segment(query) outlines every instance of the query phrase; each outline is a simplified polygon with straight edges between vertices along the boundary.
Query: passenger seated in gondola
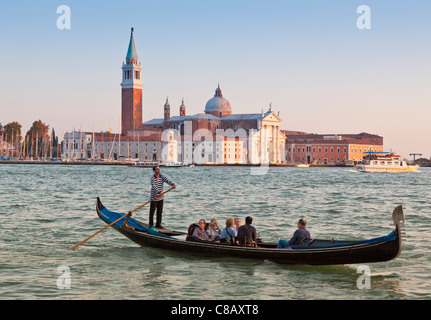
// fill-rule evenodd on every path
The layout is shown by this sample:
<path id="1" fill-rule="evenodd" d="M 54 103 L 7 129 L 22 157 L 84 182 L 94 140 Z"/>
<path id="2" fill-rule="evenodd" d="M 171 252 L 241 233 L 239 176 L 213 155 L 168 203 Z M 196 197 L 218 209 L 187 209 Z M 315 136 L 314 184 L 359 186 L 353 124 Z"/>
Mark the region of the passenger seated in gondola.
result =
<path id="1" fill-rule="evenodd" d="M 220 242 L 225 243 L 235 244 L 235 236 L 234 225 L 234 221 L 232 218 L 228 218 L 226 221 L 226 226 L 221 233 L 220 238 Z"/>
<path id="2" fill-rule="evenodd" d="M 251 225 L 253 220 L 252 217 L 248 216 L 245 220 L 245 225 L 243 225 L 239 227 L 236 239 L 238 240 L 239 244 L 254 244 L 256 241 L 256 231 L 255 227 Z"/>
<path id="3" fill-rule="evenodd" d="M 234 220 L 235 227 L 234 225 L 233 229 L 235 233 L 235 235 L 237 235 L 239 227 L 241 226 L 241 219 L 238 217 L 237 216 Z"/>
<path id="4" fill-rule="evenodd" d="M 305 228 L 306 224 L 306 220 L 304 219 L 299 219 L 298 224 L 297 222 L 298 229 L 294 232 L 293 236 L 289 241 L 281 240 L 279 242 L 277 248 L 287 248 L 296 245 L 300 245 L 301 243 L 306 241 L 309 242 L 312 240 L 309 231 Z"/>
<path id="5" fill-rule="evenodd" d="M 206 229 L 206 233 L 207 233 L 210 240 L 212 241 L 216 241 L 220 240 L 221 231 L 216 219 L 214 218 L 213 218 Z"/>
<path id="6" fill-rule="evenodd" d="M 194 238 L 198 240 L 205 240 L 209 241 L 210 240 L 205 230 L 206 224 L 205 220 L 201 219 L 200 221 L 199 219 L 199 225 L 198 227 L 194 229 L 192 236 Z"/>

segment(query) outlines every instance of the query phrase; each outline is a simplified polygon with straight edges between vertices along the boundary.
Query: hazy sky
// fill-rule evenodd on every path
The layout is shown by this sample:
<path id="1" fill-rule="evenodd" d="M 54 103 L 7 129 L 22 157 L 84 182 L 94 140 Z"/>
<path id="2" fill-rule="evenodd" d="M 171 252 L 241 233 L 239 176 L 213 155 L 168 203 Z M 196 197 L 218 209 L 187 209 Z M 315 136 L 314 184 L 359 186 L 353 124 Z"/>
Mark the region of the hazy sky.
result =
<path id="1" fill-rule="evenodd" d="M 2 3 L 0 14 L 0 122 L 4 125 L 15 120 L 21 123 L 24 134 L 34 121 L 39 119 L 54 128 L 59 136 L 74 128 L 89 131 L 111 130 L 118 132 L 121 110 L 121 66 L 126 56 L 131 26 L 135 31 L 135 42 L 143 71 L 143 105 L 144 121 L 163 117 L 163 106 L 168 95 L 173 115 L 178 115 L 181 98 L 185 99 L 187 114 L 201 113 L 219 83 L 225 98 L 230 101 L 234 113 L 258 113 L 269 108 L 270 101 L 283 120 L 281 129 L 334 134 L 367 132 L 383 135 L 385 151 L 393 150 L 407 157 L 411 153 L 421 153 L 427 157 L 431 157 L 431 62 L 431 1 L 364 0 L 360 1 L 339 0 L 335 1 L 243 0 L 85 1 L 45 1 L 11 1 Z M 360 30 L 357 26 L 357 7 L 365 4 L 371 9 L 371 29 Z M 57 29 L 58 5 L 68 5 L 71 10 L 71 30 Z"/>

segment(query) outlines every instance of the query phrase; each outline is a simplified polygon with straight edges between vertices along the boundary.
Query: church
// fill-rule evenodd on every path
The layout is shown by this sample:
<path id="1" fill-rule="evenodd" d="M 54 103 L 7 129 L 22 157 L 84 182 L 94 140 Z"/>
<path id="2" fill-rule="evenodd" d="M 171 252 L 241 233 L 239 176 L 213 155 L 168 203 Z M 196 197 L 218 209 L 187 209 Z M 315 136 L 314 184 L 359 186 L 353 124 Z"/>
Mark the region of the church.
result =
<path id="1" fill-rule="evenodd" d="M 134 31 L 132 27 L 127 53 L 122 66 L 121 99 L 121 132 L 117 134 L 72 131 L 64 134 L 62 157 L 67 159 L 86 158 L 109 160 L 121 160 L 130 159 L 141 161 L 179 162 L 199 164 L 289 164 L 305 163 L 319 165 L 333 165 L 351 163 L 356 163 L 362 159 L 364 152 L 383 150 L 383 137 L 366 133 L 356 134 L 332 134 L 322 135 L 282 130 L 280 128 L 281 120 L 279 112 L 274 112 L 271 103 L 267 109 L 257 113 L 241 114 L 233 113 L 231 103 L 224 97 L 220 84 L 216 88 L 213 96 L 208 99 L 203 113 L 188 114 L 184 99 L 179 103 L 178 114 L 174 115 L 168 98 L 160 103 L 160 113 L 164 117 L 143 121 L 143 92 L 142 71 L 134 41 Z"/>
<path id="2" fill-rule="evenodd" d="M 123 80 L 121 84 L 122 90 L 122 141 L 153 136 L 156 132 L 161 135 L 162 142 L 176 141 L 176 146 L 169 146 L 177 150 L 177 155 L 168 154 L 172 157 L 168 160 L 193 163 L 205 162 L 214 163 L 243 163 L 247 164 L 268 163 L 281 163 L 284 158 L 285 143 L 286 137 L 280 129 L 281 118 L 278 113 L 273 112 L 271 104 L 268 110 L 259 113 L 243 114 L 234 114 L 230 103 L 223 95 L 219 84 L 214 95 L 206 104 L 204 113 L 188 115 L 186 111 L 186 106 L 184 100 L 180 104 L 177 116 L 171 115 L 171 108 L 168 98 L 160 110 L 164 117 L 142 122 L 143 111 L 141 66 L 139 62 L 132 29 L 126 60 L 122 68 L 122 74 Z M 163 161 L 163 157 L 158 157 Z"/>

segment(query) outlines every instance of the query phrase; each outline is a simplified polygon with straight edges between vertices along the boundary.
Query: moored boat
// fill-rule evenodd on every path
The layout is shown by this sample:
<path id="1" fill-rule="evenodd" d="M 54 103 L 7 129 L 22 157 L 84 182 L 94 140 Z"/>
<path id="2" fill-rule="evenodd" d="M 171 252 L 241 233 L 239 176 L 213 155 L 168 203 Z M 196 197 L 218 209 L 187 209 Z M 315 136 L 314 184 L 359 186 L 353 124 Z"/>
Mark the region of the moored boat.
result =
<path id="1" fill-rule="evenodd" d="M 300 168 L 305 167 L 310 167 L 310 165 L 308 164 L 299 164 L 295 166 L 298 167 L 302 167 Z"/>
<path id="2" fill-rule="evenodd" d="M 366 152 L 362 162 L 355 167 L 361 172 L 408 172 L 417 170 L 420 167 L 416 165 L 409 165 L 406 161 L 402 160 L 400 156 L 393 153 L 385 152 Z"/>
<path id="3" fill-rule="evenodd" d="M 146 167 L 151 168 L 159 165 L 159 162 L 155 161 L 137 161 L 132 163 L 131 166 L 138 167 Z"/>
<path id="4" fill-rule="evenodd" d="M 164 167 L 195 167 L 193 166 L 195 165 L 182 162 L 161 162 L 160 161 L 159 166 Z"/>
<path id="5" fill-rule="evenodd" d="M 287 248 L 277 248 L 277 243 L 269 243 L 259 242 L 256 247 L 248 246 L 227 244 L 218 242 L 196 240 L 187 232 L 180 232 L 172 230 L 151 228 L 146 224 L 132 218 L 128 220 L 128 225 L 133 226 L 135 230 L 123 226 L 124 218 L 112 225 L 114 229 L 141 246 L 164 249 L 191 254 L 218 257 L 224 257 L 247 258 L 273 261 L 278 263 L 291 264 L 325 265 L 367 263 L 387 261 L 395 258 L 400 254 L 402 246 L 401 229 L 404 223 L 404 215 L 401 205 L 394 209 L 392 216 L 395 228 L 392 232 L 385 236 L 361 241 L 345 241 L 313 239 L 305 243 Z M 110 224 L 126 214 L 111 211 L 104 206 L 98 197 L 97 199 L 96 210 L 98 215 L 105 223 Z"/>

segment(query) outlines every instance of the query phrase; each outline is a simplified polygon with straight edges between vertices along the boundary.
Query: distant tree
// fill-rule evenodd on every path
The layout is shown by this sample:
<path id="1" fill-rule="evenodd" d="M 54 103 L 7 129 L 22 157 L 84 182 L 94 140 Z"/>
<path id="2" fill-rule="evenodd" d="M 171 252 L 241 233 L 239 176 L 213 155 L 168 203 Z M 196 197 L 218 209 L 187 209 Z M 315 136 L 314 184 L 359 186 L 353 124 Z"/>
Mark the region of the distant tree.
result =
<path id="1" fill-rule="evenodd" d="M 22 138 L 21 134 L 21 130 L 22 126 L 17 122 L 11 122 L 4 126 L 2 130 L 3 133 L 6 141 L 11 143 L 15 143 L 18 139 L 20 142 Z"/>
<path id="2" fill-rule="evenodd" d="M 55 131 L 53 127 L 51 131 L 51 136 L 52 152 L 51 157 L 57 157 L 57 154 L 60 154 L 60 149 L 59 151 L 60 146 L 58 144 L 58 136 L 55 135 Z"/>
<path id="3" fill-rule="evenodd" d="M 27 133 L 27 135 L 29 138 L 29 143 L 30 155 L 34 157 L 43 157 L 46 153 L 46 143 L 49 143 L 50 139 L 49 133 L 49 125 L 47 125 L 40 120 L 34 121 L 32 126 Z"/>
<path id="4" fill-rule="evenodd" d="M 34 121 L 32 126 L 27 133 L 27 135 L 35 137 L 38 136 L 38 138 L 49 138 L 48 132 L 49 130 L 49 125 L 47 125 L 40 120 L 36 121 Z"/>

